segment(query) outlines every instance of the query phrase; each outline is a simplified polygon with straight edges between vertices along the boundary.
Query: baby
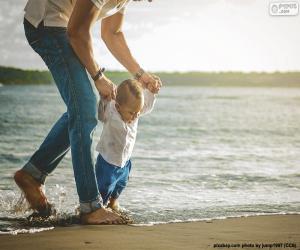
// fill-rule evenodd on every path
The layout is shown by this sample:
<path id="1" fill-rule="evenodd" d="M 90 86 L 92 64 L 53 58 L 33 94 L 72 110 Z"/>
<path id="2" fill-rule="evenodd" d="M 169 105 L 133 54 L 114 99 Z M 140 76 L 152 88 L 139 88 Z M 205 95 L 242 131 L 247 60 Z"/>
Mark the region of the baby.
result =
<path id="1" fill-rule="evenodd" d="M 152 111 L 155 101 L 155 95 L 147 89 L 143 89 L 138 81 L 134 80 L 125 80 L 118 86 L 117 91 L 116 100 L 107 101 L 102 99 L 99 104 L 99 109 L 98 113 L 99 119 L 103 124 L 103 128 L 99 143 L 96 148 L 99 153 L 96 164 L 96 174 L 99 190 L 103 200 L 103 204 L 108 206 L 115 210 L 119 211 L 119 205 L 117 200 L 121 193 L 127 185 L 132 164 L 130 159 L 133 149 L 137 134 L 138 118 Z"/>

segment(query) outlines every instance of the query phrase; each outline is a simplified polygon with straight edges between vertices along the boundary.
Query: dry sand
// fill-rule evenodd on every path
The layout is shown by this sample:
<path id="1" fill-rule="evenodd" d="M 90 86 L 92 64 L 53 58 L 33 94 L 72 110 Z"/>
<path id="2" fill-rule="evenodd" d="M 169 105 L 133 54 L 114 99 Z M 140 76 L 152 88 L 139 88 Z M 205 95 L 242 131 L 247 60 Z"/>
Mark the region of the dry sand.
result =
<path id="1" fill-rule="evenodd" d="M 53 249 L 58 250 L 63 249 L 91 249 L 118 250 L 123 249 L 134 250 L 153 249 L 158 250 L 195 249 L 289 249 L 300 250 L 300 215 L 270 215 L 268 216 L 260 216 L 236 218 L 232 218 L 221 220 L 214 220 L 207 222 L 175 223 L 166 225 L 146 226 L 82 226 L 62 227 L 49 231 L 33 234 L 25 234 L 13 236 L 4 235 L 0 237 L 0 250 L 18 250 Z M 214 244 L 227 244 L 231 244 L 230 248 L 228 246 L 218 247 Z M 271 247 L 260 245 L 260 248 L 254 244 L 271 244 Z M 242 247 L 243 244 L 253 244 L 248 247 Z M 233 246 L 233 244 L 240 244 L 240 246 Z"/>

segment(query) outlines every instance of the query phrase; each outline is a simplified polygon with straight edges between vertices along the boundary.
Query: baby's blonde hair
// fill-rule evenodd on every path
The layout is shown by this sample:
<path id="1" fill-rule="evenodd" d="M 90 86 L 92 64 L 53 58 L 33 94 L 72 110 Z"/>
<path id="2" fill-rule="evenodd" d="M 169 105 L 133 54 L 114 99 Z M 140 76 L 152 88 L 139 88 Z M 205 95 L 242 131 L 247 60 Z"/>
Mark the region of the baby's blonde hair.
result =
<path id="1" fill-rule="evenodd" d="M 136 80 L 128 79 L 124 81 L 118 86 L 117 91 L 116 102 L 120 105 L 126 105 L 130 100 L 131 102 L 130 98 L 132 98 L 132 96 L 138 100 L 142 100 L 142 96 L 143 94 L 142 89 L 138 81 Z"/>

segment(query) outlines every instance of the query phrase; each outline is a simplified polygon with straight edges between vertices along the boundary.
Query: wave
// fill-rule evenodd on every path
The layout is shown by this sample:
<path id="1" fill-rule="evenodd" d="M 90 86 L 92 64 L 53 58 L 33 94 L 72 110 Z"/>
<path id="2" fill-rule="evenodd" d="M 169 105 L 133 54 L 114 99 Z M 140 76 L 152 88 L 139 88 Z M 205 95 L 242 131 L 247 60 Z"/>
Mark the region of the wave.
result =
<path id="1" fill-rule="evenodd" d="M 185 223 L 202 222 L 211 223 L 215 220 L 223 220 L 235 218 L 242 218 L 260 216 L 286 215 L 300 215 L 300 212 L 279 212 L 275 213 L 273 212 L 269 213 L 265 212 L 264 213 L 260 212 L 261 213 L 247 214 L 236 215 L 228 216 L 218 216 L 210 218 L 192 218 L 183 220 L 177 219 L 165 221 L 151 221 L 144 223 L 138 223 L 128 224 L 129 226 L 138 227 L 148 227 L 150 226 L 161 225 L 179 223 Z M 24 228 L 9 227 L 5 229 L 1 228 L 0 235 L 7 235 L 30 234 L 37 233 L 52 230 L 58 227 L 62 227 L 79 224 L 79 221 L 73 221 L 72 223 L 70 219 L 70 223 L 66 225 L 60 225 L 44 226 L 40 226 L 44 224 L 37 225 L 36 227 Z M 21 218 L 1 217 L 0 219 L 0 223 L 5 221 L 14 222 L 25 222 L 26 220 L 25 218 Z M 69 220 L 72 216 L 68 218 Z"/>
<path id="2" fill-rule="evenodd" d="M 17 229 L 9 231 L 0 231 L 0 235 L 11 235 L 24 234 L 28 233 L 30 234 L 46 231 L 54 229 L 54 227 L 50 227 L 46 228 L 38 228 L 22 229 Z"/>
<path id="3" fill-rule="evenodd" d="M 240 96 L 207 96 L 207 99 L 218 99 L 223 100 L 221 99 L 228 100 L 233 100 L 242 99 L 242 97 Z"/>
<path id="4" fill-rule="evenodd" d="M 248 214 L 246 214 L 230 216 L 219 216 L 211 218 L 205 218 L 197 219 L 199 218 L 194 218 L 183 220 L 177 219 L 164 222 L 164 221 L 149 222 L 147 223 L 130 224 L 129 226 L 137 226 L 135 227 L 144 226 L 150 226 L 166 224 L 181 223 L 199 222 L 203 222 L 210 223 L 214 220 L 223 220 L 233 218 L 253 217 L 258 216 L 263 216 L 282 215 L 300 215 L 300 212 L 281 212 L 273 213 L 275 212 L 270 213 L 264 212 L 265 213 L 260 212 L 262 213 Z"/>

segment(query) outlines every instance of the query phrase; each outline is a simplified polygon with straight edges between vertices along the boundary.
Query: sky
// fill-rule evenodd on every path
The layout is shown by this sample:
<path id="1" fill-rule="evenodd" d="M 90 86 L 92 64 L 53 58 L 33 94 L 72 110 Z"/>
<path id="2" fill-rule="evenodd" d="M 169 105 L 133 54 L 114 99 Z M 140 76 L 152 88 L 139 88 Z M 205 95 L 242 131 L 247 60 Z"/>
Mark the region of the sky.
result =
<path id="1" fill-rule="evenodd" d="M 138 2 L 131 2 L 126 9 L 125 20 L 123 30 L 133 55 L 144 69 L 151 71 L 243 71 L 247 72 L 254 71 L 300 71 L 300 13 L 296 16 L 269 16 L 269 4 L 274 1 L 267 0 L 153 0 L 152 4 L 146 1 Z M 40 57 L 34 53 L 27 43 L 24 35 L 22 23 L 23 15 L 23 9 L 27 0 L 0 0 L 0 65 L 19 67 L 27 69 L 47 69 Z M 111 70 L 124 70 L 123 66 L 118 63 L 110 54 L 100 37 L 100 21 L 93 29 L 94 50 L 96 59 L 100 65 Z"/>

